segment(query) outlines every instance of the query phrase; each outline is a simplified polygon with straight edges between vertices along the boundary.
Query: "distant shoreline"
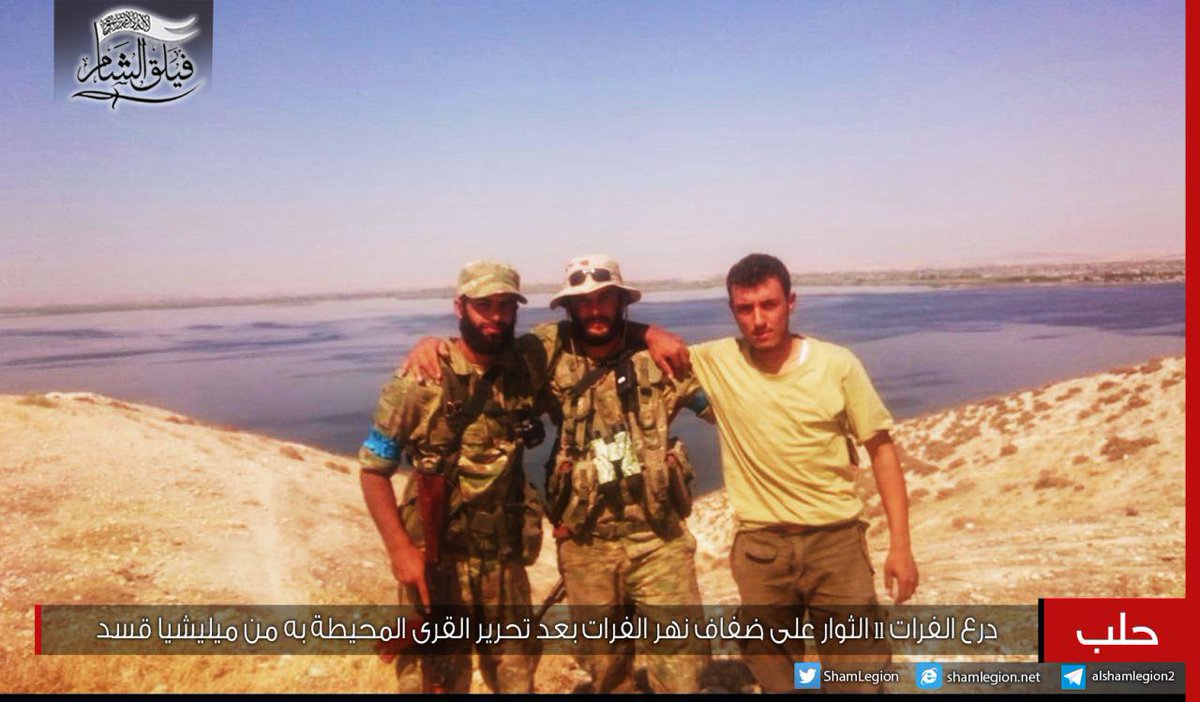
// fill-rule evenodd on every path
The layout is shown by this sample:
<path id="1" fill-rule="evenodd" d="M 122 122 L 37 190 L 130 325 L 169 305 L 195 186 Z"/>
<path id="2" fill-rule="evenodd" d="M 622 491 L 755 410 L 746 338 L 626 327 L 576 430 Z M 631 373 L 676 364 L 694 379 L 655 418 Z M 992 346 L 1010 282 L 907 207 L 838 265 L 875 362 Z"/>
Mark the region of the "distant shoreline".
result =
<path id="1" fill-rule="evenodd" d="M 904 286 L 936 289 L 949 288 L 1024 286 L 1039 285 L 1100 285 L 1185 283 L 1185 258 L 1179 257 L 1098 263 L 1069 263 L 875 271 L 856 271 L 792 274 L 793 285 L 799 287 L 867 288 Z M 454 288 L 450 286 L 403 290 L 377 290 L 353 292 L 201 298 L 179 298 L 154 301 L 45 305 L 0 308 L 0 316 L 42 316 L 148 310 L 175 310 L 186 309 L 382 299 L 413 300 L 453 298 Z M 632 282 L 646 292 L 699 290 L 724 287 L 723 277 L 715 276 L 696 280 L 669 279 Z M 525 286 L 524 293 L 532 294 L 557 292 L 558 284 L 539 283 Z"/>

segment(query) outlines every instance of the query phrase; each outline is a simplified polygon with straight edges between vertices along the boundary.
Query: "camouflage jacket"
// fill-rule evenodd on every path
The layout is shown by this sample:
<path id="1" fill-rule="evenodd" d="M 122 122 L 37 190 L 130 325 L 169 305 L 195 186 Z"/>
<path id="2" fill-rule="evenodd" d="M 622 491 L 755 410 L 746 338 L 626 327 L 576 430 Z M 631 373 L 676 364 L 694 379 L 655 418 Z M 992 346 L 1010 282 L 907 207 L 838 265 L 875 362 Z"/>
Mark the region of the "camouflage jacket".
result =
<path id="1" fill-rule="evenodd" d="M 691 505 L 692 470 L 681 443 L 668 435 L 670 422 L 682 407 L 688 407 L 711 423 L 712 413 L 701 387 L 694 376 L 679 382 L 664 375 L 641 343 L 630 341 L 618 356 L 629 360 L 598 378 L 577 395 L 572 391 L 597 364 L 570 340 L 567 323 L 539 325 L 533 333 L 553 367 L 540 401 L 550 412 L 559 430 L 558 450 L 547 478 L 547 494 L 552 520 L 567 527 L 574 533 L 614 533 L 611 528 L 616 522 L 633 529 L 643 524 L 664 537 L 678 533 Z"/>
<path id="2" fill-rule="evenodd" d="M 449 521 L 444 542 L 451 551 L 477 550 L 487 555 L 513 556 L 527 510 L 536 508 L 536 492 L 526 485 L 522 463 L 523 447 L 518 428 L 522 418 L 534 414 L 535 389 L 544 382 L 513 349 L 502 354 L 489 378 L 491 388 L 482 388 L 486 373 L 468 361 L 454 343 L 441 385 L 417 383 L 412 376 L 396 373 L 381 393 L 369 435 L 358 453 L 361 469 L 390 477 L 398 468 L 403 453 L 416 470 L 444 473 L 450 482 Z M 416 507 L 415 481 L 409 478 L 401 500 L 401 514 L 406 530 L 417 545 L 424 542 Z M 480 410 L 475 417 L 457 416 L 477 393 L 482 393 Z M 456 442 L 456 429 L 461 426 L 461 440 Z M 540 538 L 540 510 L 537 517 Z"/>

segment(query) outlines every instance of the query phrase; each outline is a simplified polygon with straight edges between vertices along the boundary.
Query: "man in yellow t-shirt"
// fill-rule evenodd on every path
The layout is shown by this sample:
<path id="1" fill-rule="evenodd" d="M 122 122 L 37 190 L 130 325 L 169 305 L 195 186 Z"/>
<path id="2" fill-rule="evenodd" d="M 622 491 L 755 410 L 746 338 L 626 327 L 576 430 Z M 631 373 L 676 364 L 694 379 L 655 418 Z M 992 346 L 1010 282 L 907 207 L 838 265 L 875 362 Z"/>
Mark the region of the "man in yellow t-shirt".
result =
<path id="1" fill-rule="evenodd" d="M 861 514 L 864 506 L 854 491 L 854 459 L 848 436 L 866 447 L 889 525 L 890 547 L 884 566 L 885 586 L 898 604 L 910 599 L 919 579 L 910 544 L 906 488 L 898 457 L 889 434 L 893 422 L 857 357 L 845 348 L 790 332 L 789 317 L 797 302 L 786 266 L 774 257 L 753 253 L 731 267 L 727 280 L 730 306 L 742 336 L 692 346 L 691 363 L 715 411 L 719 432 L 724 478 L 738 528 L 730 560 L 744 609 L 785 626 L 795 615 L 794 604 L 804 607 L 819 633 L 823 619 L 851 611 L 868 611 L 878 603 Z M 742 652 L 764 691 L 794 690 L 792 662 L 804 657 L 803 639 L 777 644 L 770 641 L 746 641 Z M 857 667 L 883 667 L 890 657 L 885 643 L 855 650 Z M 823 660 L 849 650 L 834 642 L 817 646 Z M 838 609 L 863 606 L 869 610 Z"/>

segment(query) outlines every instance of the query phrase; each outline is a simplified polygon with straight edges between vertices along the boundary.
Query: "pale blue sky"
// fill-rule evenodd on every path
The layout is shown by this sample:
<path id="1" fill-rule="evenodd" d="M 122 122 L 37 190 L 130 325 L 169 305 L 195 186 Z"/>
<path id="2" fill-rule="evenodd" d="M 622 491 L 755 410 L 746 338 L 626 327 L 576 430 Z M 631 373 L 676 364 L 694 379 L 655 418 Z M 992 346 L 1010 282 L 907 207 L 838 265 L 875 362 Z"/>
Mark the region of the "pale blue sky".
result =
<path id="1" fill-rule="evenodd" d="M 138 298 L 354 290 L 448 284 L 465 259 L 507 258 L 531 281 L 555 281 L 566 258 L 596 249 L 616 255 L 633 279 L 716 275 L 752 249 L 776 253 L 797 271 L 1016 261 L 1038 256 L 1182 254 L 1184 247 L 1184 2 L 517 2 L 215 2 L 214 75 L 191 99 L 164 108 L 71 101 L 53 96 L 53 3 L 0 0 L 0 118 L 9 136 L 0 183 L 0 306 Z"/>

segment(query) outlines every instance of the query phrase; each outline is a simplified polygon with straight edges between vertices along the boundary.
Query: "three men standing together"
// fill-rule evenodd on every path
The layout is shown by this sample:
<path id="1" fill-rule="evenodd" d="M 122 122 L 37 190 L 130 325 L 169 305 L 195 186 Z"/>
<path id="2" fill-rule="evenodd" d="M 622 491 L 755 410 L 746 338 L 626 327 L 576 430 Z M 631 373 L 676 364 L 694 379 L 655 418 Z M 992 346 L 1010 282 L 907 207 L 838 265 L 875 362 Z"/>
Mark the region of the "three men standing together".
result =
<path id="1" fill-rule="evenodd" d="M 626 321 L 626 310 L 641 294 L 623 282 L 617 262 L 603 255 L 582 256 L 568 263 L 564 287 L 550 304 L 567 308 L 570 320 L 543 325 L 513 342 L 519 280 L 504 264 L 476 262 L 463 269 L 456 306 L 462 337 L 445 346 L 429 339 L 414 350 L 413 361 L 425 377 L 440 377 L 440 386 L 418 383 L 412 372 L 398 374 L 383 393 L 370 436 L 360 454 L 364 495 L 391 557 L 403 601 L 429 600 L 417 576 L 428 559 L 415 545 L 420 497 L 441 486 L 448 512 L 444 551 L 461 587 L 441 599 L 502 606 L 501 617 L 529 609 L 529 589 L 518 541 L 533 539 L 527 488 L 520 462 L 528 417 L 547 411 L 560 431 L 547 477 L 547 498 L 568 598 L 581 616 L 608 615 L 632 606 L 649 619 L 702 614 L 694 563 L 695 541 L 684 521 L 691 508 L 691 469 L 681 445 L 669 436 L 669 422 L 683 406 L 718 424 L 724 476 L 739 527 L 731 559 L 743 605 L 802 606 L 815 619 L 829 615 L 823 605 L 874 605 L 874 583 L 860 518 L 862 504 L 853 491 L 852 436 L 867 448 L 890 528 L 891 544 L 884 568 L 885 583 L 898 603 L 912 596 L 918 577 L 908 538 L 907 503 L 902 472 L 889 436 L 891 420 L 856 357 L 844 348 L 791 333 L 788 319 L 796 304 L 787 269 L 775 258 L 754 253 L 732 267 L 727 282 L 731 309 L 743 336 L 692 346 L 695 377 L 686 375 L 686 355 L 672 335 Z M 692 641 L 646 651 L 651 689 L 670 692 L 696 691 L 708 650 Z M 531 691 L 536 651 L 479 651 L 485 681 L 495 691 Z M 598 691 L 618 690 L 631 674 L 634 651 L 631 643 L 584 650 L 580 659 Z M 767 645 L 743 650 L 764 690 L 792 689 L 791 665 L 804 651 Z M 397 515 L 389 478 L 403 449 L 410 452 L 415 470 L 405 493 L 409 519 Z M 475 523 L 492 522 L 497 536 L 472 555 L 455 546 L 457 534 L 481 534 Z M 451 378 L 492 395 L 491 414 L 480 411 L 486 402 L 452 399 Z M 446 689 L 464 690 L 461 657 L 457 669 Z M 401 661 L 399 671 L 413 669 L 412 661 Z M 886 665 L 886 648 L 875 657 Z"/>

